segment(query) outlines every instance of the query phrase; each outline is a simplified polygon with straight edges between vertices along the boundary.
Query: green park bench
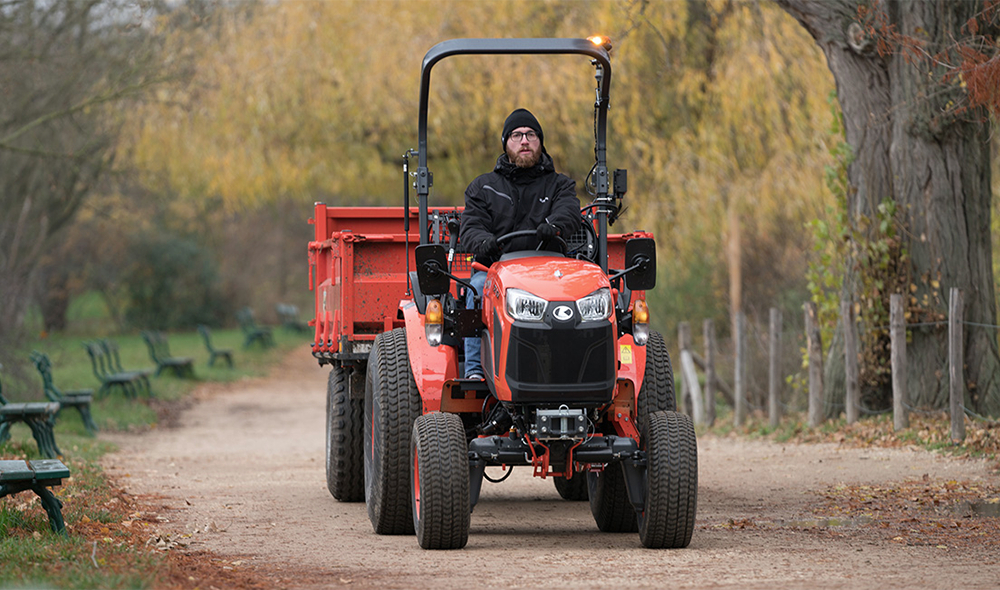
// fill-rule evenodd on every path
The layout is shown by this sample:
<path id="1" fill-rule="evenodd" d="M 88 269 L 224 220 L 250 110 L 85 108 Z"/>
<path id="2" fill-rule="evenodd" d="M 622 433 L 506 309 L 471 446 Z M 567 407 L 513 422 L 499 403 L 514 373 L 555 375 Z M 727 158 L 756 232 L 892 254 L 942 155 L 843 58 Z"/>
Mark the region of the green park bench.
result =
<path id="1" fill-rule="evenodd" d="M 101 383 L 98 394 L 107 392 L 116 387 L 122 390 L 127 397 L 136 398 L 141 388 L 145 388 L 148 394 L 152 397 L 152 393 L 148 377 L 153 371 L 147 369 L 130 371 L 126 371 L 122 368 L 118 351 L 117 344 L 113 341 L 105 339 L 83 342 L 84 346 L 91 360 L 93 373 Z"/>
<path id="2" fill-rule="evenodd" d="M 163 370 L 172 370 L 177 377 L 186 378 L 195 378 L 193 366 L 193 357 L 176 357 L 171 355 L 167 338 L 161 331 L 145 331 L 141 334 L 149 350 L 151 358 L 157 366 L 154 376 L 159 376 Z"/>
<path id="3" fill-rule="evenodd" d="M 54 437 L 53 426 L 55 416 L 59 409 L 59 403 L 44 402 L 10 403 L 2 394 L 2 384 L 0 384 L 0 444 L 4 444 L 10 437 L 10 429 L 13 424 L 19 422 L 26 424 L 31 430 L 41 454 L 48 458 L 54 458 L 61 454 Z"/>
<path id="4" fill-rule="evenodd" d="M 46 397 L 51 401 L 59 404 L 59 409 L 56 414 L 56 418 L 63 409 L 69 407 L 74 408 L 79 412 L 83 424 L 87 431 L 92 435 L 96 433 L 98 429 L 92 418 L 90 408 L 93 397 L 93 389 L 85 389 L 71 390 L 63 392 L 55 386 L 52 374 L 52 364 L 47 354 L 37 351 L 33 351 L 30 356 L 42 378 Z"/>
<path id="5" fill-rule="evenodd" d="M 300 320 L 298 307 L 290 304 L 278 303 L 276 306 L 276 313 L 282 326 L 287 330 L 300 333 L 305 333 L 309 331 L 309 327 L 307 323 Z"/>
<path id="6" fill-rule="evenodd" d="M 270 327 L 257 325 L 252 311 L 249 307 L 245 307 L 237 312 L 237 319 L 245 336 L 244 348 L 248 348 L 255 343 L 259 343 L 264 348 L 270 347 L 274 345 L 272 332 Z"/>
<path id="7" fill-rule="evenodd" d="M 48 515 L 50 524 L 54 532 L 66 535 L 66 531 L 62 513 L 62 502 L 47 488 L 61 485 L 62 480 L 70 477 L 70 472 L 67 466 L 57 459 L 45 459 L 41 460 L 0 460 L 0 498 L 28 490 L 35 491 Z"/>
<path id="8" fill-rule="evenodd" d="M 232 349 L 218 349 L 214 347 L 211 341 L 211 333 L 209 328 L 204 325 L 199 325 L 198 330 L 210 355 L 208 366 L 213 367 L 216 358 L 221 358 L 227 362 L 229 368 L 233 368 Z"/>

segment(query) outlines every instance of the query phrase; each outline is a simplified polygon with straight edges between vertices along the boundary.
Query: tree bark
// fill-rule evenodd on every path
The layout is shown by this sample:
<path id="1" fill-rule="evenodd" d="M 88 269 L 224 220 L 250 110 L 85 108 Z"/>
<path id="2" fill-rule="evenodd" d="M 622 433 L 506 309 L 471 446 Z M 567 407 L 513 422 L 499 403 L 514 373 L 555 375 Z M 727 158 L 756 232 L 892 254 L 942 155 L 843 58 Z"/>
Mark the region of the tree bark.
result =
<path id="1" fill-rule="evenodd" d="M 905 230 L 901 236 L 908 254 L 914 293 L 904 293 L 913 317 L 945 317 L 947 288 L 956 287 L 967 293 L 962 311 L 969 322 L 996 324 L 990 236 L 990 148 L 986 124 L 955 115 L 953 104 L 964 91 L 942 80 L 943 71 L 927 59 L 907 59 L 900 50 L 881 57 L 874 50 L 875 40 L 866 37 L 856 24 L 860 3 L 855 0 L 775 0 L 807 29 L 823 50 L 836 82 L 839 101 L 844 115 L 846 137 L 856 156 L 847 171 L 853 190 L 847 195 L 851 218 L 863 215 L 874 220 L 877 204 L 888 197 L 896 200 Z M 966 21 L 983 9 L 981 2 L 912 2 L 876 2 L 865 5 L 883 13 L 901 36 L 925 42 L 928 53 L 935 54 L 961 38 Z M 947 331 L 943 328 L 911 329 L 912 340 L 908 345 L 911 405 L 944 408 L 948 403 L 947 348 Z M 970 392 L 965 404 L 979 413 L 1000 414 L 1000 357 L 991 331 L 971 328 L 965 335 L 966 378 Z M 830 348 L 827 367 L 826 400 L 843 399 L 843 351 Z M 853 260 L 846 260 L 845 295 L 859 289 Z M 842 340 L 839 328 L 833 344 Z"/>

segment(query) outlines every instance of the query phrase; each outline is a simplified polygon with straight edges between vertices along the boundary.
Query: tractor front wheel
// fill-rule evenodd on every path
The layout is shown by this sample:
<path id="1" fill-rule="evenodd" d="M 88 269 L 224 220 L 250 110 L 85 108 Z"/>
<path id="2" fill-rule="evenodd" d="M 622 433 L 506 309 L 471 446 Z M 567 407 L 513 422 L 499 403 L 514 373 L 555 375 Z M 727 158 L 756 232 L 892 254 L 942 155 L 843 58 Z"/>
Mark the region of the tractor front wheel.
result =
<path id="1" fill-rule="evenodd" d="M 369 516 L 376 534 L 413 534 L 413 527 L 409 488 L 409 443 L 413 422 L 421 413 L 421 399 L 413 377 L 409 361 L 404 329 L 395 329 L 378 335 L 373 344 L 369 358 L 366 382 L 364 428 L 364 456 L 365 498 Z"/>
<path id="2" fill-rule="evenodd" d="M 629 500 L 624 476 L 623 467 L 619 464 L 610 464 L 605 470 L 598 472 L 588 472 L 587 477 L 590 505 L 597 527 L 603 532 L 619 533 L 624 532 L 635 532 L 637 528 L 636 512 Z"/>
<path id="3" fill-rule="evenodd" d="M 636 421 L 640 434 L 644 437 L 646 432 L 650 413 L 658 411 L 676 411 L 676 401 L 674 389 L 674 380 L 669 353 L 662 334 L 656 331 L 650 331 L 649 338 L 646 344 L 646 361 L 643 379 L 637 399 L 637 410 Z"/>
<path id="4" fill-rule="evenodd" d="M 449 413 L 435 412 L 417 417 L 412 428 L 410 474 L 413 523 L 419 545 L 425 549 L 460 549 L 467 544 L 471 518 L 469 460 L 464 427 L 460 417 Z"/>
<path id="5" fill-rule="evenodd" d="M 588 487 L 586 474 L 577 472 L 572 478 L 568 479 L 562 476 L 555 476 L 553 479 L 555 487 L 561 498 L 570 501 L 583 501 L 588 500 Z"/>
<path id="6" fill-rule="evenodd" d="M 648 415 L 646 443 L 647 458 L 645 506 L 638 518 L 640 540 L 647 548 L 682 548 L 689 546 L 694 527 L 697 499 L 697 445 L 693 423 L 688 416 L 674 412 L 659 411 Z"/>
<path id="7" fill-rule="evenodd" d="M 357 502 L 365 499 L 364 479 L 363 442 L 364 401 L 363 395 L 357 395 L 354 390 L 363 384 L 352 367 L 334 366 L 329 375 L 328 381 L 326 427 L 326 467 L 327 485 L 330 492 L 337 500 L 348 502 Z"/>

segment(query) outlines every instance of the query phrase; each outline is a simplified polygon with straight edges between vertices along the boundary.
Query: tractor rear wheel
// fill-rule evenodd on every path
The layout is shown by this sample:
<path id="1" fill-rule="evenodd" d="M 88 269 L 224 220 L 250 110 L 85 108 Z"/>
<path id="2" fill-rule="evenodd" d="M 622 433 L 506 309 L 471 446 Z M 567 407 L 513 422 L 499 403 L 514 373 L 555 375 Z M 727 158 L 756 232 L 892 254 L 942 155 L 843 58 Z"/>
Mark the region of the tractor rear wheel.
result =
<path id="1" fill-rule="evenodd" d="M 365 498 L 369 516 L 376 534 L 413 534 L 413 527 L 409 485 L 409 443 L 413 422 L 421 413 L 421 399 L 412 374 L 408 356 L 405 331 L 401 328 L 379 334 L 374 341 L 369 358 L 366 380 L 364 428 L 364 456 Z"/>
<path id="2" fill-rule="evenodd" d="M 337 500 L 348 502 L 357 502 L 365 499 L 363 448 L 364 397 L 353 390 L 363 388 L 362 381 L 351 367 L 334 366 L 329 375 L 328 382 L 326 426 L 326 469 L 327 485 L 330 492 Z"/>
<path id="3" fill-rule="evenodd" d="M 648 430 L 646 441 L 647 462 L 645 506 L 638 519 L 640 540 L 647 548 L 684 548 L 690 543 L 694 527 L 697 499 L 697 445 L 693 423 L 688 416 L 674 412 L 655 412 L 649 415 Z"/>
<path id="4" fill-rule="evenodd" d="M 611 464 L 602 472 L 588 472 L 587 477 L 591 510 L 598 528 L 603 532 L 617 533 L 622 532 L 635 532 L 637 528 L 636 512 L 629 500 L 624 476 L 623 467 L 619 464 Z"/>
<path id="5" fill-rule="evenodd" d="M 471 518 L 468 446 L 462 421 L 457 414 L 434 412 L 417 417 L 412 429 L 410 475 L 413 524 L 419 545 L 425 549 L 460 549 L 467 544 Z"/>
<path id="6" fill-rule="evenodd" d="M 586 474 L 577 472 L 571 479 L 560 476 L 553 477 L 555 487 L 561 498 L 570 501 L 583 501 L 588 499 L 588 487 Z"/>
<path id="7" fill-rule="evenodd" d="M 656 331 L 650 331 L 648 340 L 646 344 L 646 361 L 643 379 L 637 401 L 637 412 L 636 421 L 640 435 L 645 436 L 649 415 L 657 411 L 676 411 L 676 401 L 674 389 L 674 379 L 668 350 L 662 335 Z"/>

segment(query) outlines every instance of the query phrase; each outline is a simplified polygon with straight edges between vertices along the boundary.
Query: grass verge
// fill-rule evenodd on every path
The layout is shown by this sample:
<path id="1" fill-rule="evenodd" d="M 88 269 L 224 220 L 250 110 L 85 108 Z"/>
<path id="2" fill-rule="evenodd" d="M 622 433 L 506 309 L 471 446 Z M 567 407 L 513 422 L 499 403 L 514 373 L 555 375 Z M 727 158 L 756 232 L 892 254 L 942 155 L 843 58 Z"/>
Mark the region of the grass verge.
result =
<path id="1" fill-rule="evenodd" d="M 54 534 L 37 496 L 28 490 L 0 500 L 0 588 L 173 588 L 206 586 L 258 588 L 261 582 L 250 574 L 214 565 L 212 556 L 166 551 L 152 538 L 157 515 L 114 485 L 104 474 L 97 460 L 115 448 L 110 443 L 88 436 L 78 414 L 70 408 L 61 413 L 55 428 L 55 437 L 72 476 L 54 491 L 62 503 L 68 535 Z M 138 431 L 157 428 L 185 403 L 185 398 L 199 385 L 209 382 L 231 382 L 264 375 L 288 353 L 308 341 L 308 337 L 276 328 L 274 348 L 244 350 L 239 330 L 222 330 L 212 333 L 214 347 L 234 349 L 235 368 L 220 363 L 208 368 L 208 353 L 197 332 L 168 334 L 171 354 L 195 358 L 196 380 L 180 379 L 168 374 L 152 378 L 153 398 L 142 396 L 136 400 L 127 399 L 118 391 L 96 397 L 91 411 L 101 431 Z M 80 337 L 53 336 L 35 342 L 32 347 L 50 355 L 55 383 L 62 390 L 98 387 Z M 16 423 L 11 430 L 11 439 L 0 446 L 0 459 L 41 459 L 28 427 Z M 116 336 L 125 369 L 152 367 L 148 352 L 139 335 Z M 42 401 L 40 376 L 33 388 L 29 379 L 15 380 L 16 388 L 5 387 L 4 394 L 12 401 Z"/>

